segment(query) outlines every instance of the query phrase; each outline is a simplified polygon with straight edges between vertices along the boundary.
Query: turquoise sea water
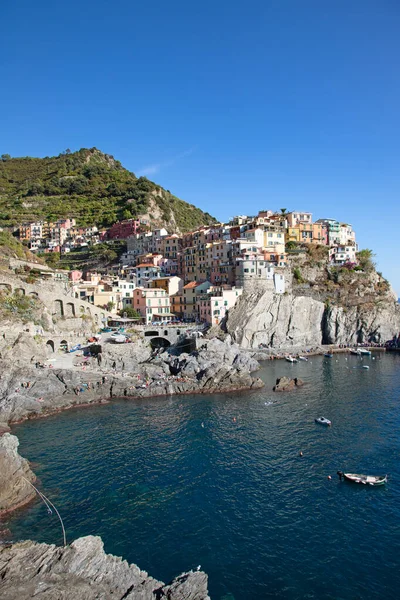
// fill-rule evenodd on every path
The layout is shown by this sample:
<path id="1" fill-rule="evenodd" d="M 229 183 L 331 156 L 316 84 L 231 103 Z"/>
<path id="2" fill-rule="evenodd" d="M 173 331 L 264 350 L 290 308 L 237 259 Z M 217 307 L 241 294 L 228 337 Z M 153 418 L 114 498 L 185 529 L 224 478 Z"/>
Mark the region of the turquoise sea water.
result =
<path id="1" fill-rule="evenodd" d="M 106 551 L 121 556 L 164 581 L 200 564 L 208 574 L 211 600 L 248 600 L 270 598 L 364 599 L 400 598 L 400 356 L 377 354 L 375 359 L 339 356 L 332 359 L 313 357 L 310 362 L 292 365 L 281 361 L 265 363 L 260 373 L 266 384 L 264 389 L 248 393 L 116 401 L 108 405 L 71 410 L 47 419 L 23 423 L 13 429 L 20 439 L 20 453 L 30 459 L 40 481 L 40 487 L 55 503 L 64 519 L 69 539 L 93 533 L 103 537 Z M 10 527 L 13 540 L 30 538 L 51 543 L 62 543 L 58 519 L 48 516 L 45 507 L 39 502 L 14 514 L 4 525 Z M 387 487 L 374 488 L 339 482 L 336 470 L 389 475 Z M 295 374 L 307 381 L 305 387 L 282 395 L 271 391 L 276 376 Z M 320 414 L 332 420 L 333 426 L 327 429 L 313 422 Z M 370 364 L 370 370 L 362 369 L 361 364 Z"/>

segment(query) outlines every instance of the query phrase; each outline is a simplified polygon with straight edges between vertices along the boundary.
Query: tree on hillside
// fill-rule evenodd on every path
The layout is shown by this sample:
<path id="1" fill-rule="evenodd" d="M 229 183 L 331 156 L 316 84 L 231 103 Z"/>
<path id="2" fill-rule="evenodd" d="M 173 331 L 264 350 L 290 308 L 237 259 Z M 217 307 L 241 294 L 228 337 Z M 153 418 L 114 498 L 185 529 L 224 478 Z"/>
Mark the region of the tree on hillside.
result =
<path id="1" fill-rule="evenodd" d="M 11 155 L 9 154 L 2 154 L 1 156 L 1 160 L 5 162 L 6 161 L 11 159 Z"/>
<path id="2" fill-rule="evenodd" d="M 372 260 L 375 255 L 371 249 L 364 249 L 359 251 L 356 255 L 359 265 L 362 269 L 364 271 L 370 271 L 374 269 L 375 267 L 375 262 Z"/>
<path id="3" fill-rule="evenodd" d="M 282 216 L 286 215 L 287 209 L 285 208 L 280 208 L 280 209 Z"/>
<path id="4" fill-rule="evenodd" d="M 132 319 L 141 318 L 141 315 L 134 308 L 130 306 L 126 306 L 125 308 L 119 311 L 119 315 L 122 317 Z"/>

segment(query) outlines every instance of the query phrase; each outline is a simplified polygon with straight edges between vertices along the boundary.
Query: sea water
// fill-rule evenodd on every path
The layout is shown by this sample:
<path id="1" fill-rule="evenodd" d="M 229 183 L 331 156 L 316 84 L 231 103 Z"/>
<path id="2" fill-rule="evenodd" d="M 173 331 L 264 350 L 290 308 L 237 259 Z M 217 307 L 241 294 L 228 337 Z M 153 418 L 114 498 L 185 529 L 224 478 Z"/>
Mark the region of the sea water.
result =
<path id="1" fill-rule="evenodd" d="M 364 599 L 400 598 L 400 356 L 377 353 L 368 359 L 336 354 L 333 359 L 314 357 L 294 365 L 283 361 L 265 362 L 259 374 L 265 382 L 265 388 L 252 392 L 202 396 L 196 395 L 136 400 L 118 400 L 106 405 L 71 410 L 42 420 L 26 422 L 13 428 L 20 441 L 20 453 L 32 462 L 39 488 L 53 501 L 64 519 L 68 540 L 91 534 L 102 536 L 107 552 L 124 557 L 163 582 L 199 565 L 208 574 L 210 595 L 213 600 L 248 600 L 270 598 Z M 40 500 L 13 514 L 5 523 L 14 541 L 28 538 L 49 543 L 62 543 L 62 532 L 56 516 L 49 516 Z M 389 476 L 387 486 L 376 488 L 339 481 L 336 470 Z M 282 394 L 271 392 L 276 376 L 299 376 L 305 381 L 304 387 Z M 328 429 L 313 422 L 320 415 L 333 421 Z"/>

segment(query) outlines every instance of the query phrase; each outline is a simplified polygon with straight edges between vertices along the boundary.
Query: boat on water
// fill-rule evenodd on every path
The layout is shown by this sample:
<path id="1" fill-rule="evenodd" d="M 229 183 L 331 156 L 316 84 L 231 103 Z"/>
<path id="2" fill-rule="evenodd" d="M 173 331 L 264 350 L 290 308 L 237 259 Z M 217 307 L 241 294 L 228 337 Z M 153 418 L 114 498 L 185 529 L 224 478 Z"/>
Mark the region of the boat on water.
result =
<path id="1" fill-rule="evenodd" d="M 370 350 L 361 348 L 360 350 L 359 348 L 359 352 L 361 355 L 365 355 L 369 356 L 371 355 L 371 351 Z"/>
<path id="2" fill-rule="evenodd" d="M 360 354 L 361 356 L 361 353 L 359 349 L 350 349 L 350 354 L 359 356 Z"/>
<path id="3" fill-rule="evenodd" d="M 362 367 L 363 369 L 367 369 L 368 371 L 369 367 L 368 365 L 363 365 Z"/>
<path id="4" fill-rule="evenodd" d="M 374 476 L 359 474 L 348 473 L 344 473 L 341 471 L 336 471 L 340 479 L 344 478 L 344 480 L 355 483 L 366 485 L 377 486 L 384 485 L 387 481 L 387 475 L 379 476 Z"/>
<path id="5" fill-rule="evenodd" d="M 331 353 L 325 353 L 324 356 L 328 358 L 333 358 L 333 354 Z"/>
<path id="6" fill-rule="evenodd" d="M 324 417 L 318 417 L 320 418 L 315 418 L 315 422 L 322 425 L 327 426 L 331 426 L 331 424 L 332 424 L 330 420 Z"/>
<path id="7" fill-rule="evenodd" d="M 298 356 L 298 360 L 303 361 L 308 361 L 308 358 L 303 356 Z"/>
<path id="8" fill-rule="evenodd" d="M 286 356 L 285 359 L 289 362 L 294 363 L 299 361 L 294 357 L 289 355 L 290 356 Z"/>

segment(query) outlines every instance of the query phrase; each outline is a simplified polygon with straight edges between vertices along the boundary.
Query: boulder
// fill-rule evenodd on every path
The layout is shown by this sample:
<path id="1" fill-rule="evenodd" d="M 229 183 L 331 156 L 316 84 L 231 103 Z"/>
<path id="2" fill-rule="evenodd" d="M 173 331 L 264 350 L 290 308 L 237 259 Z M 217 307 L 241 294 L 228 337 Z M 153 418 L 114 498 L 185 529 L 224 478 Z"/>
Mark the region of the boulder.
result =
<path id="1" fill-rule="evenodd" d="M 273 388 L 273 391 L 278 392 L 290 391 L 305 384 L 300 378 L 295 378 L 281 377 L 276 380 L 276 384 Z"/>

